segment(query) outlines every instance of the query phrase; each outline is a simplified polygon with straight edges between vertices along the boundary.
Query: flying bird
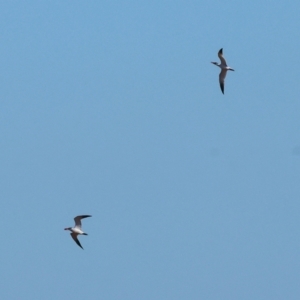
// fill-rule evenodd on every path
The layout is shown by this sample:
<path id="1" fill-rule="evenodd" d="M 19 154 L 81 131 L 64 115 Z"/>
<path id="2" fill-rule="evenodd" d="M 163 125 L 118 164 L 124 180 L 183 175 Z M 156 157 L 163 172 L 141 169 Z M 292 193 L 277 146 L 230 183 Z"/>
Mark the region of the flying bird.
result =
<path id="1" fill-rule="evenodd" d="M 221 90 L 224 95 L 224 84 L 226 75 L 228 70 L 233 71 L 235 70 L 230 67 L 228 67 L 225 58 L 223 56 L 223 48 L 221 48 L 218 53 L 218 56 L 221 62 L 222 63 L 213 62 L 211 63 L 221 68 L 221 71 L 219 75 L 219 81 Z"/>
<path id="2" fill-rule="evenodd" d="M 88 234 L 83 232 L 81 228 L 81 219 L 83 219 L 89 217 L 93 217 L 90 215 L 82 215 L 74 217 L 75 225 L 72 229 L 72 227 L 65 228 L 64 230 L 68 230 L 71 231 L 70 235 L 77 244 L 77 245 L 83 249 L 83 248 L 80 243 L 77 237 L 79 235 L 88 235 Z"/>

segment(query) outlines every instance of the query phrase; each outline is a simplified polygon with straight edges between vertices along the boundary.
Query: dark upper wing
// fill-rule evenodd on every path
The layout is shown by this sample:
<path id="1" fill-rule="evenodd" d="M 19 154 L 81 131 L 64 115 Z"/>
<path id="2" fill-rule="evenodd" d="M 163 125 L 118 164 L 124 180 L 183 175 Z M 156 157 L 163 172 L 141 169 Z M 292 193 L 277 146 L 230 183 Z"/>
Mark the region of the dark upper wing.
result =
<path id="1" fill-rule="evenodd" d="M 77 238 L 78 234 L 77 234 L 73 232 L 69 234 L 71 235 L 71 236 L 78 246 L 82 248 L 83 250 L 83 248 L 80 243 L 78 239 Z"/>
<path id="2" fill-rule="evenodd" d="M 227 66 L 227 64 L 225 58 L 223 56 L 223 48 L 221 48 L 218 53 L 218 56 L 221 61 L 221 64 Z"/>
<path id="3" fill-rule="evenodd" d="M 93 217 L 90 215 L 79 215 L 81 216 L 76 216 L 74 219 L 75 223 L 75 227 L 82 229 L 81 228 L 81 219 L 89 217 Z"/>

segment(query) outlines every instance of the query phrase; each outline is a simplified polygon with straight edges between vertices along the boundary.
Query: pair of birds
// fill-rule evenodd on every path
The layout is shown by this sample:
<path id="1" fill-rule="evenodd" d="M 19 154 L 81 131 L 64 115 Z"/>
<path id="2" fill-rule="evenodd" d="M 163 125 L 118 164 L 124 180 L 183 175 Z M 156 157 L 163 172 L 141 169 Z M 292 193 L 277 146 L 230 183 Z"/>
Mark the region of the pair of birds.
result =
<path id="1" fill-rule="evenodd" d="M 224 95 L 224 88 L 225 78 L 228 70 L 233 71 L 235 70 L 228 66 L 227 65 L 225 58 L 223 56 L 223 48 L 221 48 L 218 53 L 218 56 L 221 62 L 222 63 L 213 62 L 211 63 L 221 68 L 221 71 L 219 75 L 219 81 L 221 90 Z"/>
<path id="2" fill-rule="evenodd" d="M 228 67 L 225 59 L 223 56 L 223 48 L 221 48 L 218 53 L 218 56 L 221 62 L 222 63 L 213 62 L 211 63 L 221 68 L 221 71 L 219 75 L 219 81 L 221 90 L 224 95 L 224 84 L 226 75 L 228 70 L 233 71 L 235 70 L 230 67 Z M 84 233 L 81 228 L 81 220 L 84 218 L 91 217 L 91 215 L 82 215 L 74 217 L 75 225 L 72 229 L 72 227 L 65 228 L 65 230 L 67 230 L 71 231 L 71 234 L 70 234 L 73 239 L 77 244 L 77 245 L 83 249 L 77 237 L 79 235 L 87 235 L 87 233 Z"/>

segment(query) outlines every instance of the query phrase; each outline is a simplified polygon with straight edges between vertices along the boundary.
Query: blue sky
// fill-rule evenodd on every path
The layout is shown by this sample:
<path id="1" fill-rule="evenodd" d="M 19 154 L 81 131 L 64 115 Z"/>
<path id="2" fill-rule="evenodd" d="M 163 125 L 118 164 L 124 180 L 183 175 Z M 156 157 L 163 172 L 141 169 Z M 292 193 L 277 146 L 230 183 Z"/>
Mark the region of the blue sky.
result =
<path id="1" fill-rule="evenodd" d="M 299 271 L 300 119 L 298 51 L 299 47 L 299 4 L 294 1 L 247 2 L 228 0 L 225 5 L 224 1 L 12 1 L 2 3 L 0 12 L 1 44 L 0 132 L 1 226 L 1 299 L 158 299 L 231 299 L 300 299 Z M 80 249 L 63 228 L 73 226 L 73 218 L 80 214 L 92 214 L 92 218 L 84 219 L 83 228 L 89 235 L 80 237 L 84 250 Z M 221 93 L 218 81 L 219 69 L 209 62 L 218 60 L 217 53 L 222 47 L 228 64 L 236 70 L 226 77 L 225 96 Z"/>

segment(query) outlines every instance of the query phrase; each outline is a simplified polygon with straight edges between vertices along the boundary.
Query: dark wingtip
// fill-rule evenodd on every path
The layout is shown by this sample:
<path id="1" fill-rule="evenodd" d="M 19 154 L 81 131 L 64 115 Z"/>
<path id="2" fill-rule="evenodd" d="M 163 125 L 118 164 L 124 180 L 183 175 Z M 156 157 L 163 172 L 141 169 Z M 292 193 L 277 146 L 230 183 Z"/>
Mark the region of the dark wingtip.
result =
<path id="1" fill-rule="evenodd" d="M 84 249 L 80 243 L 78 242 L 79 243 L 75 242 L 79 245 L 78 246 L 84 250 Z"/>
<path id="2" fill-rule="evenodd" d="M 82 218 L 92 217 L 92 215 L 82 215 L 81 218 L 84 219 Z"/>
<path id="3" fill-rule="evenodd" d="M 220 86 L 220 87 L 223 94 L 224 94 L 224 85 L 223 87 L 221 83 Z"/>
<path id="4" fill-rule="evenodd" d="M 219 51 L 220 54 L 224 54 L 222 53 L 223 51 L 223 49 L 222 47 Z"/>

